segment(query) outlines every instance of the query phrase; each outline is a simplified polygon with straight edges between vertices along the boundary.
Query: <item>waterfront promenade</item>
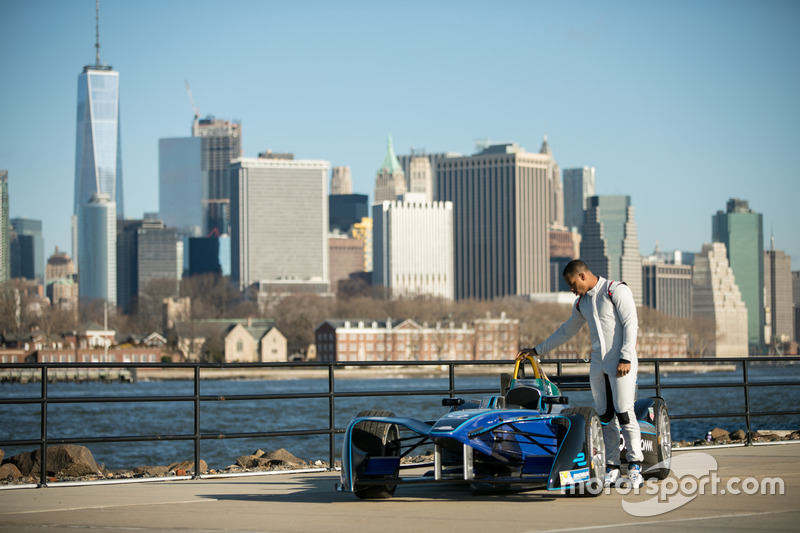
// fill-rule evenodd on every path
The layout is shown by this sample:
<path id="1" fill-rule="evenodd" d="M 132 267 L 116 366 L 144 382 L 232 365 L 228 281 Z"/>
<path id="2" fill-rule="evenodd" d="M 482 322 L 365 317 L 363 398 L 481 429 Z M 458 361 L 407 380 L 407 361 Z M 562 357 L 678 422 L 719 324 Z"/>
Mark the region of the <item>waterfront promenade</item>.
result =
<path id="1" fill-rule="evenodd" d="M 136 531 L 151 532 L 193 531 L 332 532 L 374 531 L 384 533 L 416 531 L 496 533 L 546 531 L 625 531 L 672 532 L 699 529 L 706 531 L 797 531 L 800 520 L 800 443 L 778 445 L 718 448 L 690 448 L 675 452 L 672 464 L 684 471 L 658 484 L 661 497 L 642 491 L 639 495 L 613 490 L 596 498 L 575 498 L 545 491 L 505 493 L 474 492 L 465 487 L 421 486 L 400 486 L 392 500 L 360 501 L 351 494 L 333 490 L 339 474 L 332 472 L 248 476 L 244 477 L 79 486 L 51 486 L 41 489 L 0 490 L 0 532 L 46 531 L 54 533 L 88 530 L 96 532 Z M 781 490 L 782 494 L 762 493 L 768 488 Z M 705 494 L 698 494 L 700 485 L 704 485 Z"/>

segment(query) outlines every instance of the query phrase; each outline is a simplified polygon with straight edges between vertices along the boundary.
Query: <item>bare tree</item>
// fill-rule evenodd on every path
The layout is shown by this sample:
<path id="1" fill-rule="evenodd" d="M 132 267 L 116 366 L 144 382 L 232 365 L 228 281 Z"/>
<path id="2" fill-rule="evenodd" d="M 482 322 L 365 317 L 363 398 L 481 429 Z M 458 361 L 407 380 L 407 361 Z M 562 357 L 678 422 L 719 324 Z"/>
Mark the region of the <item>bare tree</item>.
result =
<path id="1" fill-rule="evenodd" d="M 290 354 L 299 353 L 304 353 L 308 345 L 314 342 L 314 328 L 325 319 L 330 318 L 330 312 L 332 308 L 331 300 L 312 294 L 297 294 L 284 297 L 274 307 L 275 316 L 278 328 L 287 338 L 288 349 Z"/>
<path id="2" fill-rule="evenodd" d="M 242 297 L 239 291 L 234 287 L 229 278 L 212 274 L 205 274 L 184 278 L 181 283 L 181 296 L 192 298 L 192 316 L 199 319 L 206 318 L 226 318 L 231 310 Z"/>

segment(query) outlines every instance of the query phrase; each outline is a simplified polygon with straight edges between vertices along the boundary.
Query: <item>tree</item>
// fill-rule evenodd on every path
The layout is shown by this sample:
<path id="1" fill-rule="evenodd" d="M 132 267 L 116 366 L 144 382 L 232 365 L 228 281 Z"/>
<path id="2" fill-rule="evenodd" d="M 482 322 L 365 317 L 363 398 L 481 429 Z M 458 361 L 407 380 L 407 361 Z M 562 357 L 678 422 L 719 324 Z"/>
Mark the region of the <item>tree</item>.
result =
<path id="1" fill-rule="evenodd" d="M 274 316 L 276 320 L 278 329 L 286 336 L 289 354 L 304 353 L 308 345 L 314 343 L 314 330 L 318 324 L 329 317 L 332 306 L 330 300 L 314 294 L 297 294 L 286 296 L 274 305 Z"/>
<path id="2" fill-rule="evenodd" d="M 203 274 L 184 278 L 181 283 L 181 296 L 192 298 L 192 316 L 197 319 L 214 318 L 227 318 L 229 312 L 242 297 L 240 293 L 230 281 L 230 278 L 211 274 Z"/>
<path id="3" fill-rule="evenodd" d="M 134 319 L 130 325 L 132 329 L 140 333 L 160 332 L 164 330 L 166 319 L 165 299 L 175 297 L 178 291 L 178 285 L 175 279 L 162 278 L 149 280 L 144 286 L 140 287 L 139 294 L 135 300 L 133 317 Z"/>
<path id="4" fill-rule="evenodd" d="M 224 349 L 224 341 L 218 336 L 215 335 L 208 338 L 202 346 L 200 358 L 202 362 L 209 362 L 211 363 L 224 362 L 225 358 Z"/>

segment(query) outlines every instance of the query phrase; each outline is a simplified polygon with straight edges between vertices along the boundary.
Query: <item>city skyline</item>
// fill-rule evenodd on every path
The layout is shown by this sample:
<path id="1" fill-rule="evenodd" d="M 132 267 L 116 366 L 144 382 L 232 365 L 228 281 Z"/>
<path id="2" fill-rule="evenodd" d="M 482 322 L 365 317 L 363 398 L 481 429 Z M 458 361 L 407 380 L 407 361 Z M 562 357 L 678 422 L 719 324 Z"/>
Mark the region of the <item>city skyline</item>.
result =
<path id="1" fill-rule="evenodd" d="M 800 3 L 778 1 L 683 1 L 661 4 L 620 1 L 603 3 L 481 2 L 409 3 L 403 10 L 368 2 L 164 2 L 149 0 L 133 3 L 106 0 L 100 4 L 100 57 L 120 75 L 120 112 L 126 216 L 134 219 L 158 210 L 158 139 L 189 136 L 195 112 L 242 123 L 244 156 L 253 157 L 268 149 L 351 168 L 354 193 L 371 195 L 389 133 L 399 156 L 417 150 L 474 154 L 477 139 L 517 143 L 534 153 L 545 135 L 561 169 L 595 167 L 597 195 L 630 195 L 635 208 L 641 254 L 649 255 L 653 249 L 695 251 L 711 240 L 711 218 L 731 198 L 743 198 L 763 219 L 764 239 L 775 236 L 775 247 L 791 255 L 793 269 L 800 269 L 800 239 L 795 234 L 794 200 L 800 190 L 792 154 L 800 139 L 800 62 L 796 61 L 800 38 L 792 24 L 800 15 Z M 74 200 L 76 78 L 95 58 L 95 3 L 90 0 L 16 2 L 0 0 L 1 97 L 0 168 L 9 172 L 10 216 L 42 220 L 46 256 L 56 248 L 70 250 L 70 217 Z M 236 28 L 233 39 L 197 39 L 197 34 L 216 28 Z M 187 96 L 186 81 L 190 81 L 196 106 Z M 388 61 L 391 80 L 382 75 Z"/>

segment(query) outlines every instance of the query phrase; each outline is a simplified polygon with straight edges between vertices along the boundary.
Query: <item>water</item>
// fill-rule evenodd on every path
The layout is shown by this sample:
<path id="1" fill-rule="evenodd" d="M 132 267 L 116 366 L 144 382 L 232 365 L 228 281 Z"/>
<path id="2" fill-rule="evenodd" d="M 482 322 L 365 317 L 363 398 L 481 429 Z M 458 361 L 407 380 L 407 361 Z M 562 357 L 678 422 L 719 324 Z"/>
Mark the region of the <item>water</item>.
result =
<path id="1" fill-rule="evenodd" d="M 48 438 L 83 438 L 96 436 L 191 435 L 195 431 L 192 401 L 49 404 L 48 409 Z M 221 434 L 312 429 L 325 430 L 328 426 L 328 399 L 202 402 L 200 433 Z M 260 448 L 266 451 L 284 448 L 306 461 L 329 460 L 327 435 L 287 437 L 201 440 L 200 455 L 212 469 L 221 469 L 236 462 L 239 456 L 251 454 Z M 155 441 L 142 443 L 123 442 L 103 444 L 87 443 L 97 462 L 110 469 L 128 469 L 143 465 L 165 465 L 193 457 L 193 441 Z M 435 419 L 446 411 L 441 405 L 442 394 L 429 395 L 353 398 L 336 398 L 335 425 L 342 429 L 360 410 L 377 409 L 422 419 Z M 104 397 L 193 394 L 193 382 L 189 380 L 130 383 L 57 383 L 48 385 L 48 399 L 71 396 Z M 738 387 L 706 388 L 698 389 L 662 389 L 671 415 L 744 412 L 744 392 Z M 201 380 L 200 394 L 204 396 L 327 392 L 327 379 L 296 379 L 292 380 Z M 38 439 L 40 429 L 39 406 L 34 405 L 0 405 L 0 440 Z M 447 378 L 398 378 L 394 379 L 344 379 L 336 381 L 337 391 L 447 390 Z M 794 410 L 800 403 L 800 387 L 750 387 L 751 411 Z M 718 426 L 731 431 L 746 428 L 742 417 L 672 421 L 673 441 L 701 439 L 708 430 Z M 714 384 L 741 381 L 741 369 L 734 372 L 680 373 L 662 374 L 661 385 Z M 800 365 L 790 366 L 750 366 L 749 376 L 751 383 L 800 381 Z M 796 415 L 752 417 L 752 429 L 800 429 L 800 417 Z M 455 388 L 497 390 L 500 384 L 497 376 L 457 376 Z M 0 397 L 39 397 L 41 384 L 0 384 Z M 588 391 L 565 391 L 572 405 L 591 405 L 591 396 Z M 654 384 L 654 376 L 640 373 L 640 387 Z M 34 447 L 4 447 L 7 457 Z M 342 446 L 340 435 L 335 442 L 336 459 Z M 654 394 L 653 390 L 641 390 L 640 398 Z"/>

